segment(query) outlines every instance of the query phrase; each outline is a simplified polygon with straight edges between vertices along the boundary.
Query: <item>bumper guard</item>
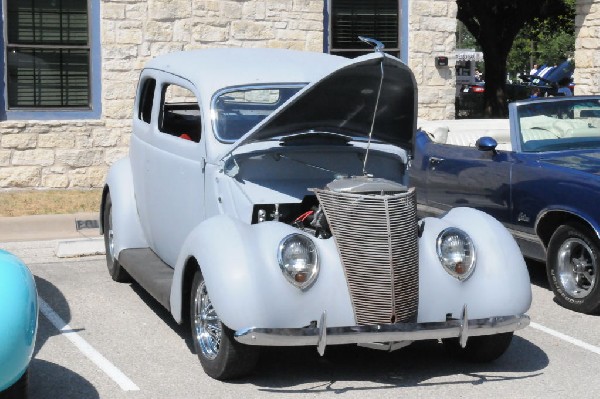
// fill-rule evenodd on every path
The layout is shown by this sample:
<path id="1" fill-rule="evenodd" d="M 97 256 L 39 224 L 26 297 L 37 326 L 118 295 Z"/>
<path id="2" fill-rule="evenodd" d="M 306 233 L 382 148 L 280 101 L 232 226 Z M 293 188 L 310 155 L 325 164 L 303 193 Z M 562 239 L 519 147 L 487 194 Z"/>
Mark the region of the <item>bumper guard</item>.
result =
<path id="1" fill-rule="evenodd" d="M 249 345 L 270 346 L 317 346 L 319 353 L 323 356 L 326 345 L 384 343 L 451 338 L 459 338 L 461 346 L 465 346 L 469 337 L 474 336 L 490 335 L 515 331 L 527 327 L 530 321 L 529 316 L 525 315 L 503 316 L 469 320 L 467 316 L 467 310 L 465 305 L 461 319 L 451 319 L 444 322 L 418 323 L 406 323 L 333 327 L 326 327 L 326 311 L 322 315 L 318 327 L 290 328 L 249 328 L 236 331 L 234 337 L 238 342 Z"/>

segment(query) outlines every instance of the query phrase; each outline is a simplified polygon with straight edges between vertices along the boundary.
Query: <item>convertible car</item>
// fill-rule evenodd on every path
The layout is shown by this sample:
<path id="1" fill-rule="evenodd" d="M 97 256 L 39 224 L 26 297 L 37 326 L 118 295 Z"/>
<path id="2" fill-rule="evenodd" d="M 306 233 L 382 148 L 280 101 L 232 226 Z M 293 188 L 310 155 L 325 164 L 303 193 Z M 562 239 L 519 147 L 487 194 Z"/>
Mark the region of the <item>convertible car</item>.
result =
<path id="1" fill-rule="evenodd" d="M 416 131 L 416 87 L 412 71 L 398 59 L 378 51 L 352 60 L 327 54 L 268 49 L 209 49 L 165 55 L 150 61 L 141 73 L 135 104 L 129 156 L 112 165 L 102 195 L 101 218 L 109 273 L 115 281 L 134 279 L 168 309 L 177 322 L 190 324 L 195 349 L 206 374 L 220 380 L 248 374 L 256 363 L 261 346 L 314 346 L 322 355 L 330 345 L 357 344 L 390 351 L 420 340 L 441 339 L 452 352 L 472 360 L 492 361 L 507 351 L 514 331 L 527 326 L 532 292 L 524 260 L 514 239 L 499 222 L 482 212 L 466 208 L 456 209 L 439 218 L 417 220 L 415 190 L 409 187 L 407 170 Z"/>
<path id="2" fill-rule="evenodd" d="M 28 372 L 29 364 L 33 354 L 37 330 L 38 310 L 37 293 L 34 278 L 23 262 L 15 256 L 0 249 L 0 398 L 26 398 L 28 387 Z"/>
<path id="3" fill-rule="evenodd" d="M 509 120 L 461 120 L 428 122 L 422 121 L 416 139 L 416 147 L 410 181 L 419 189 L 418 207 L 420 216 L 439 215 L 453 208 L 467 206 L 482 210 L 501 221 L 513 234 L 525 256 L 546 262 L 548 279 L 558 302 L 565 307 L 580 312 L 597 314 L 600 309 L 600 281 L 598 276 L 600 263 L 600 210 L 598 203 L 600 196 L 600 96 L 582 96 L 578 97 L 561 97 L 522 101 L 509 104 Z"/>

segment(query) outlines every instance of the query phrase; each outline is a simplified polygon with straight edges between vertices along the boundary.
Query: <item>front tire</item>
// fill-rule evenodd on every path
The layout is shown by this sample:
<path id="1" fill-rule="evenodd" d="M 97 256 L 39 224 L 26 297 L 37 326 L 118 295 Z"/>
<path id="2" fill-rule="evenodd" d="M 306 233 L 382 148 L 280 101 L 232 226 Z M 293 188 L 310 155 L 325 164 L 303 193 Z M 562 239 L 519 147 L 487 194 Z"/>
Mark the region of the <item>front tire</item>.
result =
<path id="1" fill-rule="evenodd" d="M 217 380 L 227 380 L 242 377 L 250 373 L 254 368 L 258 360 L 259 348 L 252 346 L 241 344 L 234 339 L 232 330 L 225 326 L 219 318 L 210 300 L 201 272 L 197 270 L 193 279 L 190 300 L 190 319 L 192 338 L 196 353 L 206 374 Z"/>
<path id="2" fill-rule="evenodd" d="M 558 303 L 565 308 L 582 313 L 595 314 L 600 311 L 600 291 L 598 277 L 600 262 L 600 253 L 598 241 L 589 229 L 580 224 L 567 224 L 559 227 L 552 236 L 549 243 L 546 267 L 548 279 Z"/>
<path id="3" fill-rule="evenodd" d="M 104 235 L 105 251 L 108 271 L 112 279 L 117 282 L 131 282 L 131 277 L 127 272 L 119 263 L 115 256 L 114 243 L 114 235 L 112 219 L 112 202 L 110 193 L 108 193 L 105 200 L 103 213 L 104 217 L 103 223 L 104 229 Z"/>
<path id="4" fill-rule="evenodd" d="M 510 345 L 513 336 L 513 332 L 499 334 L 469 337 L 464 348 L 461 347 L 458 338 L 451 338 L 442 340 L 444 347 L 449 354 L 462 360 L 478 363 L 482 363 L 491 362 L 497 359 L 504 354 Z"/>

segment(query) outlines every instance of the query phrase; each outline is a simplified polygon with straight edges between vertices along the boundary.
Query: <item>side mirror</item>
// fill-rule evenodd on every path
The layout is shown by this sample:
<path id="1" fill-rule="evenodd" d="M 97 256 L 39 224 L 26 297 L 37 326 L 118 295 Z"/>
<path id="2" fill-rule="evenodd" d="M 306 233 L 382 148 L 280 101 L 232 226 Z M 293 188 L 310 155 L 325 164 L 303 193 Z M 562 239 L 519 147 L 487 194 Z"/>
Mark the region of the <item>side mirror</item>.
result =
<path id="1" fill-rule="evenodd" d="M 486 136 L 479 138 L 476 142 L 476 146 L 478 150 L 483 151 L 492 151 L 496 154 L 496 148 L 498 144 L 496 140 L 491 137 Z"/>

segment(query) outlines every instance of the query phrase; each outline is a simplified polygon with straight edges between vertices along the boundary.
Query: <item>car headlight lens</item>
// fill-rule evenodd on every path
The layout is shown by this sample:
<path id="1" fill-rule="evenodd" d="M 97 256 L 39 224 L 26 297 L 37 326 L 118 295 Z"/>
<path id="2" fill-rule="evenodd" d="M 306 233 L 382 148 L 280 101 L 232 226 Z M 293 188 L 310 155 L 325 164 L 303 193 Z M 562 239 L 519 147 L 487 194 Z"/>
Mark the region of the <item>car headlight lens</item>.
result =
<path id="1" fill-rule="evenodd" d="M 316 248 L 312 240 L 305 236 L 300 234 L 291 234 L 286 237 L 280 242 L 278 250 L 278 259 L 280 267 L 287 280 L 300 289 L 305 289 L 311 286 L 317 278 L 319 272 L 318 255 Z"/>
<path id="2" fill-rule="evenodd" d="M 475 267 L 475 250 L 473 242 L 467 233 L 457 228 L 447 228 L 438 235 L 436 246 L 438 256 L 445 270 L 451 275 L 461 281 L 466 280 L 472 273 Z"/>

